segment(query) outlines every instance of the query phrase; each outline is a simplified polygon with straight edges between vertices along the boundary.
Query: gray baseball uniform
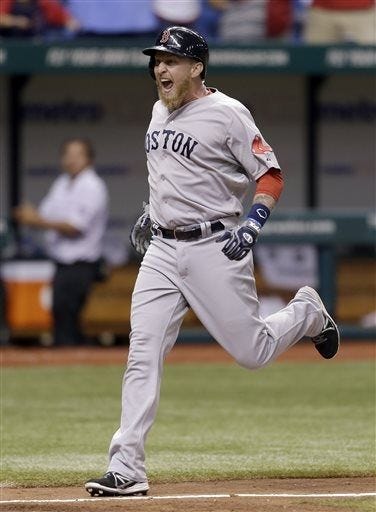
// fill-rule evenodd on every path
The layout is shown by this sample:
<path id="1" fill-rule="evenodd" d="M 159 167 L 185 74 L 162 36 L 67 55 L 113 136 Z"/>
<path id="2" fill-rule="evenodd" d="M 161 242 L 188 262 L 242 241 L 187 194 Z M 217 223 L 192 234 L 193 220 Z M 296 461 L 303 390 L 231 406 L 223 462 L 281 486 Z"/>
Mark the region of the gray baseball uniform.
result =
<path id="1" fill-rule="evenodd" d="M 242 104 L 218 91 L 190 102 L 170 113 L 160 101 L 155 104 L 151 121 L 146 137 L 146 150 L 149 173 L 150 197 L 150 215 L 155 228 L 151 243 L 142 262 L 132 298 L 130 350 L 123 386 L 121 425 L 111 441 L 109 469 L 137 482 L 146 482 L 144 446 L 147 433 L 154 420 L 158 403 L 164 359 L 175 343 L 185 313 L 190 306 L 211 335 L 244 367 L 251 369 L 266 365 L 305 335 L 314 336 L 323 328 L 322 308 L 302 293 L 296 295 L 286 308 L 264 319 L 260 317 L 251 252 L 239 261 L 230 261 L 221 251 L 221 246 L 215 242 L 219 235 L 211 232 L 210 221 L 220 220 L 227 229 L 236 226 L 243 213 L 242 203 L 252 183 L 271 168 L 280 168 L 272 149 L 267 146 L 248 111 Z M 162 237 L 158 226 L 169 229 L 200 223 L 202 236 L 197 240 L 181 241 Z"/>

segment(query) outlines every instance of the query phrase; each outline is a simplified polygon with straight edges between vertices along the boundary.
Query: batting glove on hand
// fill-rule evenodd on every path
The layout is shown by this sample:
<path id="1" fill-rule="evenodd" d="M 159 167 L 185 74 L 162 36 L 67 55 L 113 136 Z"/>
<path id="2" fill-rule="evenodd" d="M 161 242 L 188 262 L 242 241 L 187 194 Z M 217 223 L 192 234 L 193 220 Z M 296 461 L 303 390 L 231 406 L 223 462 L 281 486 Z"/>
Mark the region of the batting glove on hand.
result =
<path id="1" fill-rule="evenodd" d="M 252 219 L 248 219 L 238 227 L 230 230 L 226 230 L 224 234 L 215 241 L 218 242 L 222 242 L 227 240 L 227 242 L 221 251 L 231 260 L 241 260 L 247 255 L 257 240 L 261 227 L 257 222 Z"/>
<path id="2" fill-rule="evenodd" d="M 143 212 L 133 227 L 131 231 L 130 238 L 131 243 L 134 248 L 139 254 L 143 256 L 146 252 L 149 246 L 152 235 L 151 230 L 151 221 L 149 213 L 149 205 L 143 202 Z"/>

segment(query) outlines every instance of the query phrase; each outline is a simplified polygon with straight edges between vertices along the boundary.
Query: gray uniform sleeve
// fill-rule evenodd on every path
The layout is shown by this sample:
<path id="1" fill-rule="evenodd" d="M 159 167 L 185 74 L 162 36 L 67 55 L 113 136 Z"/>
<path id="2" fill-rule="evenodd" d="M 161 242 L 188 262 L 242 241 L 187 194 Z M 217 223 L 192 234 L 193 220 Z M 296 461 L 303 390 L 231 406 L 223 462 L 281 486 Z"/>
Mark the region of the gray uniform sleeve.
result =
<path id="1" fill-rule="evenodd" d="M 265 140 L 255 124 L 251 115 L 245 107 L 243 108 L 235 109 L 232 113 L 232 120 L 226 138 L 226 144 L 235 159 L 252 181 L 257 180 L 271 168 L 281 169 L 272 148 Z"/>

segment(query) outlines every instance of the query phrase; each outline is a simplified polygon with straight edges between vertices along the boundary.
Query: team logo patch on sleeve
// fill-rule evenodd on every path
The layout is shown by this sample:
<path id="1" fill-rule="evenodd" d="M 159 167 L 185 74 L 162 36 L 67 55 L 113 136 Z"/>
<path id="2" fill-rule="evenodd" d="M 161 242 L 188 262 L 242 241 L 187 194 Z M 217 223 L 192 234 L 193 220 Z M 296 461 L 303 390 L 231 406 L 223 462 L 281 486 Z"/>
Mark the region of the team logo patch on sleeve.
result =
<path id="1" fill-rule="evenodd" d="M 164 30 L 162 34 L 160 39 L 160 43 L 164 44 L 165 43 L 169 40 L 170 36 L 170 32 L 167 28 L 166 30 Z"/>
<path id="2" fill-rule="evenodd" d="M 259 135 L 256 135 L 252 143 L 252 153 L 255 154 L 263 154 L 274 151 L 273 150 L 273 149 L 265 143 L 264 143 Z"/>

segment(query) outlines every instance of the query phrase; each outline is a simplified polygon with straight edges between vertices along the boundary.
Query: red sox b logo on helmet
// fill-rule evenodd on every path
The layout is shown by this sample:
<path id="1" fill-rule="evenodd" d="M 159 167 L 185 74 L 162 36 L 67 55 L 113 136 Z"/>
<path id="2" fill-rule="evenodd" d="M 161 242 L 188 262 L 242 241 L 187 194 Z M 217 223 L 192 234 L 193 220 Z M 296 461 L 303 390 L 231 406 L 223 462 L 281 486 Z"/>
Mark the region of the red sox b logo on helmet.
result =
<path id="1" fill-rule="evenodd" d="M 170 36 L 170 34 L 169 30 L 165 29 L 162 34 L 160 39 L 160 43 L 164 44 L 165 43 L 169 40 Z"/>

